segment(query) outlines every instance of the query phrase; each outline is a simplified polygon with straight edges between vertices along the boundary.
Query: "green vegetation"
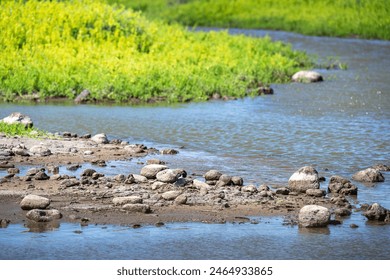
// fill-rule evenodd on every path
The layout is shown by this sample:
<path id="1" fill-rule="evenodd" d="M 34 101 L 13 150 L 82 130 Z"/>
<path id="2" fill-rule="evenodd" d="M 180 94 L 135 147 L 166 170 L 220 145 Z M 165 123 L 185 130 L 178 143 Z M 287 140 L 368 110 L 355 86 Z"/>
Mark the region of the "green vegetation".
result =
<path id="1" fill-rule="evenodd" d="M 33 96 L 43 99 L 63 97 L 72 99 L 86 88 L 91 92 L 90 99 L 101 100 L 113 100 L 119 102 L 128 102 L 134 100 L 180 102 L 192 100 L 205 100 L 214 94 L 239 97 L 258 94 L 257 89 L 262 85 L 289 81 L 291 76 L 295 71 L 313 66 L 311 60 L 305 53 L 292 50 L 290 46 L 277 42 L 272 42 L 270 38 L 259 39 L 242 36 L 232 36 L 225 32 L 194 32 L 175 24 L 170 25 L 159 21 L 149 21 L 137 12 L 93 0 L 76 1 L 0 1 L 0 100 L 13 101 Z"/>
<path id="2" fill-rule="evenodd" d="M 122 3 L 137 10 L 141 10 L 150 18 L 160 18 L 170 22 L 178 22 L 188 26 L 229 27 L 267 29 L 291 31 L 309 35 L 351 37 L 373 38 L 390 40 L 390 0 L 265 0 L 108 0 L 109 2 Z"/>
<path id="3" fill-rule="evenodd" d="M 3 133 L 8 136 L 24 136 L 32 138 L 50 137 L 50 133 L 35 128 L 29 127 L 27 127 L 23 124 L 8 124 L 4 122 L 0 121 L 0 133 Z"/>

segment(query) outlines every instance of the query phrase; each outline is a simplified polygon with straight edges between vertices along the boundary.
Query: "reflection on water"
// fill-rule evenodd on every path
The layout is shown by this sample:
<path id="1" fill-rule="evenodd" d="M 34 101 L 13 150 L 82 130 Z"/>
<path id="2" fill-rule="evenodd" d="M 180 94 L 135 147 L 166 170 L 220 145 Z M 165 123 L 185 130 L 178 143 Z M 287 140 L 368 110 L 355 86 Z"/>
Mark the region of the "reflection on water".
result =
<path id="1" fill-rule="evenodd" d="M 262 218 L 258 224 L 215 224 L 211 225 L 202 223 L 168 224 L 162 227 L 146 226 L 135 229 L 129 227 L 90 225 L 84 228 L 77 224 L 61 224 L 61 227 L 50 232 L 28 232 L 20 225 L 11 225 L 6 229 L 0 229 L 0 259 L 389 259 L 390 255 L 388 246 L 390 239 L 389 233 L 390 225 L 384 226 L 363 225 L 355 229 L 350 228 L 347 221 L 345 225 L 331 226 L 327 229 L 317 229 L 305 230 L 281 225 L 282 221 L 278 218 L 270 219 Z"/>
<path id="2" fill-rule="evenodd" d="M 390 118 L 390 42 L 347 39 L 308 37 L 284 32 L 268 32 L 273 38 L 290 42 L 294 47 L 324 57 L 332 56 L 349 65 L 347 71 L 319 70 L 326 79 L 323 83 L 307 84 L 272 85 L 275 95 L 224 102 L 218 101 L 154 107 L 106 106 L 82 105 L 78 106 L 60 105 L 26 105 L 0 104 L 0 117 L 5 116 L 17 110 L 31 116 L 37 127 L 54 132 L 59 131 L 69 131 L 81 134 L 106 132 L 111 138 L 120 138 L 158 148 L 172 147 L 181 150 L 177 156 L 157 155 L 152 156 L 164 160 L 171 168 L 185 168 L 189 174 L 203 174 L 210 169 L 218 169 L 228 174 L 242 176 L 247 183 L 278 185 L 286 183 L 293 172 L 304 165 L 312 165 L 328 180 L 333 174 L 349 178 L 357 171 L 377 163 L 389 164 Z M 61 257 L 82 258 L 72 253 L 81 249 L 69 244 L 82 241 L 80 246 L 94 258 L 293 258 L 390 258 L 389 227 L 366 226 L 363 218 L 358 229 L 354 230 L 344 226 L 333 226 L 328 234 L 313 234 L 272 224 L 271 228 L 262 223 L 258 226 L 214 225 L 191 225 L 189 230 L 184 231 L 152 228 L 115 232 L 110 228 L 103 230 L 98 227 L 89 227 L 78 234 L 67 230 L 75 225 L 61 225 L 60 229 L 44 235 L 48 237 L 48 247 L 33 248 L 38 251 L 30 258 L 49 258 L 48 251 L 52 252 L 51 258 Z M 356 183 L 360 190 L 355 203 L 368 203 L 377 202 L 390 209 L 390 173 L 385 172 L 386 181 L 370 187 Z M 109 163 L 102 171 L 108 175 L 138 173 L 145 159 Z M 17 242 L 18 235 L 8 236 L 8 228 L 0 233 L 11 239 L 12 257 L 23 258 L 24 247 Z M 265 32 L 249 30 L 232 30 L 233 34 L 240 32 L 253 36 L 263 36 Z M 52 248 L 49 244 L 56 238 L 68 241 Z M 30 235 L 22 235 L 21 240 L 24 244 Z M 326 189 L 327 181 L 320 186 Z M 69 172 L 63 166 L 61 172 Z M 270 236 L 266 229 L 275 234 Z M 329 246 L 338 249 L 330 251 Z M 367 236 L 376 236 L 369 240 Z"/>

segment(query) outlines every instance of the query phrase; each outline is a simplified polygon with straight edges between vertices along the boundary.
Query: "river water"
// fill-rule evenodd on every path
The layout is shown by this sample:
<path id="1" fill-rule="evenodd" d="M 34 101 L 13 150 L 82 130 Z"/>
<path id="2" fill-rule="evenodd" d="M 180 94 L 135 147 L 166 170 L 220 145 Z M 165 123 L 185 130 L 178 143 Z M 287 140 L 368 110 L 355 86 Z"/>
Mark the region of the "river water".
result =
<path id="1" fill-rule="evenodd" d="M 263 36 L 267 34 L 274 39 L 291 43 L 293 47 L 318 56 L 319 63 L 325 61 L 327 57 L 334 57 L 348 65 L 348 70 L 317 70 L 324 76 L 325 82 L 312 84 L 273 84 L 274 95 L 228 101 L 216 101 L 165 106 L 109 106 L 52 104 L 30 105 L 0 104 L 0 118 L 17 111 L 31 116 L 36 127 L 53 132 L 69 131 L 81 134 L 106 132 L 111 138 L 119 138 L 157 148 L 176 148 L 181 152 L 176 156 L 158 155 L 171 167 L 185 168 L 188 173 L 202 174 L 210 169 L 218 169 L 228 174 L 242 176 L 246 183 L 277 185 L 285 185 L 293 172 L 305 165 L 312 165 L 328 180 L 333 174 L 350 178 L 355 172 L 378 163 L 390 164 L 390 42 L 303 36 L 291 33 L 248 30 L 231 30 L 232 35 L 241 33 L 251 36 Z M 280 218 L 266 219 L 258 224 L 218 225 L 188 223 L 167 225 L 163 228 L 147 227 L 136 229 L 114 226 L 82 228 L 82 234 L 75 234 L 80 226 L 75 224 L 62 224 L 58 229 L 42 233 L 29 232 L 23 225 L 11 225 L 5 229 L 0 229 L 0 259 L 79 259 L 176 259 L 390 259 L 390 226 L 379 226 L 368 224 L 360 212 L 356 212 L 341 225 L 330 227 L 328 231 L 303 232 L 296 227 L 283 226 Z M 359 189 L 355 204 L 378 202 L 390 210 L 390 173 L 384 172 L 386 182 L 368 186 L 355 182 Z M 129 173 L 139 173 L 141 165 L 146 159 L 112 162 L 103 171 L 108 174 Z M 349 228 L 351 222 L 360 226 L 356 229 Z M 326 189 L 327 181 L 320 186 Z"/>

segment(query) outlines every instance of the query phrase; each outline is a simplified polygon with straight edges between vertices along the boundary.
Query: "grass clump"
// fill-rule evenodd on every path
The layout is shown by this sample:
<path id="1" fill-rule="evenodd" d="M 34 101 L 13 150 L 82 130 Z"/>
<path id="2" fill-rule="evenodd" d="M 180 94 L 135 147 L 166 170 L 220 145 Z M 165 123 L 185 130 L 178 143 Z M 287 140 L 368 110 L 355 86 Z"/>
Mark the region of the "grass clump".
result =
<path id="1" fill-rule="evenodd" d="M 49 133 L 32 127 L 28 127 L 23 124 L 16 123 L 12 124 L 9 124 L 2 121 L 0 121 L 0 133 L 2 133 L 6 135 L 7 136 L 23 136 L 31 138 L 51 137 Z"/>
<path id="2" fill-rule="evenodd" d="M 312 67 L 311 59 L 304 53 L 292 50 L 290 46 L 279 42 L 272 42 L 270 38 L 251 38 L 243 36 L 232 36 L 225 32 L 192 32 L 179 25 L 147 20 L 138 12 L 97 1 L 88 0 L 74 1 L 13 1 L 0 1 L 0 98 L 7 101 L 33 96 L 40 98 L 66 97 L 72 99 L 84 89 L 88 89 L 91 93 L 90 99 L 123 102 L 134 100 L 148 101 L 152 100 L 173 102 L 195 100 L 205 100 L 216 93 L 227 96 L 240 97 L 256 93 L 256 89 L 259 85 L 289 81 L 292 74 L 298 70 Z"/>
<path id="3" fill-rule="evenodd" d="M 150 18 L 161 18 L 169 22 L 179 22 L 187 26 L 228 27 L 267 29 L 291 31 L 309 35 L 349 37 L 355 37 L 390 40 L 390 6 L 388 0 L 277 0 L 206 0 L 107 0 L 111 2 L 121 3 L 138 10 L 143 10 Z"/>

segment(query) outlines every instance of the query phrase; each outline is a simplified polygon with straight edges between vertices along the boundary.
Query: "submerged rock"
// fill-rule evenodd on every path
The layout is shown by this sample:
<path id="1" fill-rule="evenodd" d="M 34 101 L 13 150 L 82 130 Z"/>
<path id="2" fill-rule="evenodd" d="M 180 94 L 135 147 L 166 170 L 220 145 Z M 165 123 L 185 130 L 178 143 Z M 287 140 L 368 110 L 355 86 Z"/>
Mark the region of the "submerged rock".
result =
<path id="1" fill-rule="evenodd" d="M 298 223 L 300 227 L 325 227 L 329 224 L 330 220 L 330 210 L 325 207 L 320 206 L 316 205 L 307 205 L 300 209 L 298 219 Z"/>
<path id="2" fill-rule="evenodd" d="M 26 127 L 32 127 L 33 125 L 33 123 L 30 117 L 21 113 L 17 112 L 13 112 L 15 113 L 11 113 L 8 117 L 3 118 L 1 121 L 8 124 L 21 124 L 25 126 Z"/>
<path id="3" fill-rule="evenodd" d="M 292 76 L 292 80 L 295 82 L 308 83 L 318 82 L 323 81 L 323 79 L 322 75 L 317 72 L 313 71 L 299 71 Z"/>
<path id="4" fill-rule="evenodd" d="M 332 193 L 337 193 L 345 195 L 357 195 L 358 188 L 354 185 L 347 179 L 344 178 L 340 176 L 332 176 L 330 179 L 328 187 L 328 191 Z"/>
<path id="5" fill-rule="evenodd" d="M 367 168 L 367 169 L 359 171 L 352 176 L 352 179 L 361 182 L 373 183 L 376 182 L 382 182 L 384 181 L 384 177 L 380 171 L 376 169 L 372 168 Z"/>
<path id="6" fill-rule="evenodd" d="M 301 192 L 305 193 L 308 189 L 319 189 L 320 185 L 318 174 L 318 173 L 313 167 L 309 166 L 306 166 L 301 168 L 297 171 L 290 177 L 288 182 L 288 186 L 291 191 Z"/>
<path id="7" fill-rule="evenodd" d="M 390 222 L 390 210 L 387 209 L 383 207 L 379 204 L 378 203 L 374 203 L 368 207 L 367 211 L 366 211 L 362 214 L 369 220 L 375 221 L 379 221 Z"/>
<path id="8" fill-rule="evenodd" d="M 54 209 L 46 210 L 34 209 L 27 212 L 26 216 L 27 218 L 36 222 L 49 222 L 56 219 L 61 219 L 62 217 L 62 215 L 58 210 Z"/>
<path id="9" fill-rule="evenodd" d="M 47 208 L 50 204 L 50 199 L 40 196 L 36 195 L 29 194 L 31 195 L 26 195 L 20 203 L 21 208 L 24 210 L 39 209 L 43 209 Z"/>

